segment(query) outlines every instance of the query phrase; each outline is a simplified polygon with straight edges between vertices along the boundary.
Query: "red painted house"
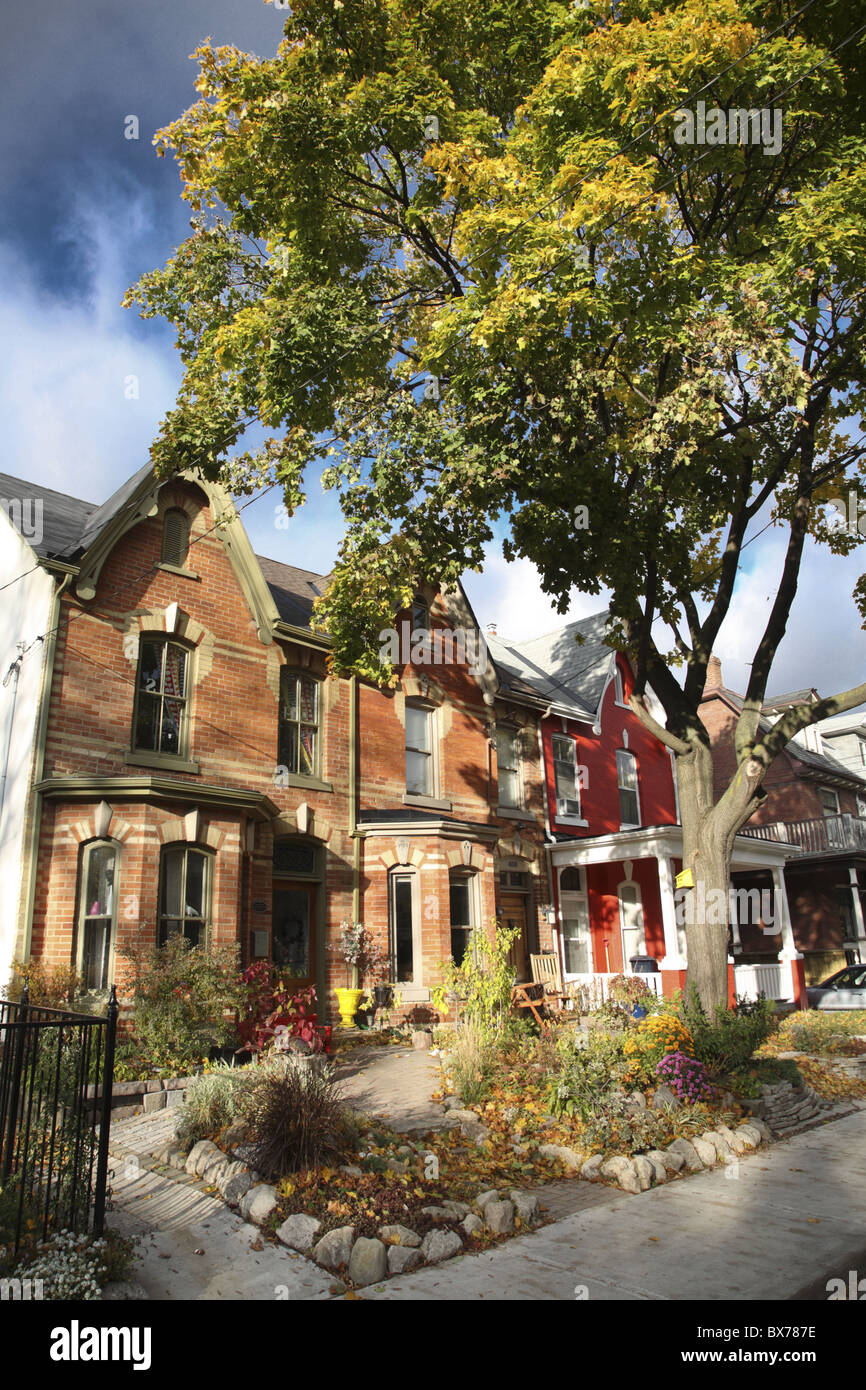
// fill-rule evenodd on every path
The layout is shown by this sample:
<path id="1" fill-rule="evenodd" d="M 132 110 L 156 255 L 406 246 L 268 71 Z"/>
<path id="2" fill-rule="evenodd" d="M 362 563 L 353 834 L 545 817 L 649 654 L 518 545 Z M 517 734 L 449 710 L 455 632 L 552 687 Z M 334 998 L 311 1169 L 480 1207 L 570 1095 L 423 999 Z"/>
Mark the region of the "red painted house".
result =
<path id="1" fill-rule="evenodd" d="M 682 840 L 671 754 L 642 724 L 626 703 L 634 685 L 628 660 L 604 644 L 607 614 L 601 613 L 524 644 L 488 638 L 504 686 L 540 710 L 556 933 L 564 979 L 603 995 L 612 975 L 629 970 L 635 957 L 649 957 L 657 968 L 646 975 L 656 989 L 670 994 L 684 983 L 686 965 L 683 896 L 676 897 L 675 878 L 682 866 Z M 733 869 L 779 876 L 785 855 L 778 846 L 738 836 Z M 779 988 L 779 997 L 792 997 L 790 970 Z M 736 984 L 737 992 L 754 991 L 752 979 L 744 977 Z"/>

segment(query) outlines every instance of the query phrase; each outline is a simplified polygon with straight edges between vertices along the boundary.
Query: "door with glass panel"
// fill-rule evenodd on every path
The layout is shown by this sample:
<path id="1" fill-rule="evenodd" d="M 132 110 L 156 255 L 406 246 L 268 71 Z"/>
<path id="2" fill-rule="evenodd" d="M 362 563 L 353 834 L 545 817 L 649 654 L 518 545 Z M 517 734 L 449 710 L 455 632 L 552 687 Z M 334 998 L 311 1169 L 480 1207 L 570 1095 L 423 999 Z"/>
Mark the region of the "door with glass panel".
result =
<path id="1" fill-rule="evenodd" d="M 635 882 L 623 882 L 618 889 L 618 894 L 622 943 L 623 968 L 626 972 L 631 969 L 630 962 L 634 957 L 647 954 L 644 935 L 644 920 L 640 888 Z"/>
<path id="2" fill-rule="evenodd" d="M 292 989 L 303 989 L 314 983 L 316 976 L 315 941 L 313 925 L 315 919 L 314 906 L 315 885 L 303 884 L 275 883 L 273 893 L 272 936 L 272 957 L 274 965 L 292 982 Z"/>
<path id="3" fill-rule="evenodd" d="M 565 891 L 561 892 L 561 924 L 565 973 L 567 977 L 587 974 L 592 971 L 592 963 L 590 945 L 589 915 L 586 895 L 580 892 Z"/>

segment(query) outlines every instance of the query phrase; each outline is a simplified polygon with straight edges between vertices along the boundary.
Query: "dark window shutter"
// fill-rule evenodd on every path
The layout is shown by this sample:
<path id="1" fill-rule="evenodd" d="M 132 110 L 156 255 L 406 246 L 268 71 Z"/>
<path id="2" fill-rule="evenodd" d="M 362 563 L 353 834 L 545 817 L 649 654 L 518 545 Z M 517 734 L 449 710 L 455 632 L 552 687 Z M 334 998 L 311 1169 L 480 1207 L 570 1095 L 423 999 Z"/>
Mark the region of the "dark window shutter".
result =
<path id="1" fill-rule="evenodd" d="M 163 523 L 162 562 L 180 567 L 185 564 L 188 552 L 190 523 L 186 513 L 179 509 L 168 509 L 165 514 Z"/>

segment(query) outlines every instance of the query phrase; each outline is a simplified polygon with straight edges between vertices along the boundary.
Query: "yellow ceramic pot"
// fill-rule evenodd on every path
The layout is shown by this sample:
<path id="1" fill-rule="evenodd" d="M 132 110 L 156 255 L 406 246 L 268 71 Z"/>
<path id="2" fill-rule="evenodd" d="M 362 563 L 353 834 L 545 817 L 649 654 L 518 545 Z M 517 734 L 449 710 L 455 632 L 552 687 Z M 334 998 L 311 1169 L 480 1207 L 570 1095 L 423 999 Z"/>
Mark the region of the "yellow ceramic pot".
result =
<path id="1" fill-rule="evenodd" d="M 341 1019 L 341 1026 L 349 1028 L 354 1026 L 354 1019 L 364 992 L 361 988 L 337 988 L 335 992 Z"/>

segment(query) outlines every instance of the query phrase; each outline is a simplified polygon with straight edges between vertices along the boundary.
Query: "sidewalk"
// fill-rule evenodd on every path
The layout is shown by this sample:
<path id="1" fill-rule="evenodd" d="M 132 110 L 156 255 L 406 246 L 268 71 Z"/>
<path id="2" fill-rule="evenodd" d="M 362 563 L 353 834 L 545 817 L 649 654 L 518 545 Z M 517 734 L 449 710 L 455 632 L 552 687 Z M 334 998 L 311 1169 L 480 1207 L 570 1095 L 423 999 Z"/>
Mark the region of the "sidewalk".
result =
<path id="1" fill-rule="evenodd" d="M 741 1160 L 735 1170 L 717 1168 L 645 1193 L 583 1211 L 478 1256 L 464 1256 L 363 1291 L 363 1299 L 414 1300 L 709 1300 L 790 1299 L 813 1280 L 866 1246 L 866 1107 L 855 1114 L 775 1144 Z"/>

